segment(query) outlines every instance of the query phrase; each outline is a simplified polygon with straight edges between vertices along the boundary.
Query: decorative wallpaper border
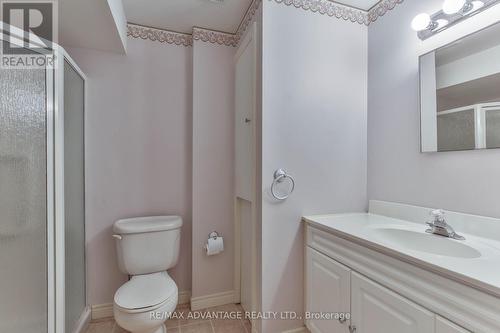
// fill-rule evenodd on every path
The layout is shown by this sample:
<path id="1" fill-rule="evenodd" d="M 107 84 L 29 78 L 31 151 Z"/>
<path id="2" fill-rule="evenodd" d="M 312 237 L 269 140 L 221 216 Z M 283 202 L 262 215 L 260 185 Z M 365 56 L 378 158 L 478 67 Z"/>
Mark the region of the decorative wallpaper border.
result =
<path id="1" fill-rule="evenodd" d="M 236 47 L 251 23 L 254 19 L 256 13 L 263 0 L 253 0 L 235 34 L 194 27 L 192 35 L 144 26 L 131 23 L 127 23 L 127 35 L 131 37 L 188 47 L 193 45 L 193 41 L 196 40 L 222 45 Z M 354 8 L 329 0 L 267 0 L 282 4 L 332 17 L 368 26 L 389 11 L 394 9 L 398 4 L 402 4 L 405 0 L 381 0 L 368 11 Z"/>
<path id="2" fill-rule="evenodd" d="M 165 43 L 185 46 L 188 47 L 193 45 L 193 39 L 192 35 L 175 32 L 159 29 L 128 23 L 127 26 L 127 36 L 135 38 L 139 38 L 144 40 L 157 41 L 163 43 Z"/>
<path id="3" fill-rule="evenodd" d="M 238 41 L 243 37 L 248 27 L 253 21 L 256 13 L 258 9 L 261 4 L 262 0 L 253 0 L 237 30 L 236 35 L 238 39 Z"/>
<path id="4" fill-rule="evenodd" d="M 238 35 L 221 32 L 200 28 L 194 27 L 192 36 L 193 40 L 197 40 L 221 45 L 237 47 L 239 40 L 237 36 Z"/>
<path id="5" fill-rule="evenodd" d="M 364 25 L 369 25 L 377 20 L 377 19 L 396 7 L 396 5 L 403 3 L 405 0 L 381 0 L 368 11 L 366 11 L 347 6 L 330 0 L 268 0 L 294 7 L 332 17 Z"/>
<path id="6" fill-rule="evenodd" d="M 367 13 L 368 19 L 368 24 L 370 24 L 376 21 L 379 17 L 383 16 L 389 11 L 394 9 L 398 4 L 402 4 L 405 0 L 382 0 L 379 2 L 369 10 L 368 15 Z"/>
<path id="7" fill-rule="evenodd" d="M 235 34 L 216 31 L 202 28 L 194 27 L 192 34 L 187 34 L 149 27 L 131 23 L 127 23 L 127 35 L 131 37 L 171 44 L 180 45 L 188 47 L 193 45 L 193 41 L 197 40 L 210 43 L 228 46 L 237 47 L 241 38 L 254 18 L 257 11 L 263 0 L 253 0 L 246 12 Z"/>
<path id="8" fill-rule="evenodd" d="M 284 4 L 288 6 L 292 6 L 296 8 L 300 8 L 307 11 L 312 11 L 312 12 L 330 16 L 330 17 L 334 17 L 355 23 L 363 24 L 367 25 L 369 24 L 367 12 L 340 4 L 329 0 L 268 0 L 270 1 L 274 1 L 277 3 Z"/>

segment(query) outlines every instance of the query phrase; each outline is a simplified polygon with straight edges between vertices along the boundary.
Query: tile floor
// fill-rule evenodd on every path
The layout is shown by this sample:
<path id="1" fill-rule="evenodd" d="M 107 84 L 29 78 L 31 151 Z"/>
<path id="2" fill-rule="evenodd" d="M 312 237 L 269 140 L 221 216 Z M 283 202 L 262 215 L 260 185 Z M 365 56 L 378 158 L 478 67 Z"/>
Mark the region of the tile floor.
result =
<path id="1" fill-rule="evenodd" d="M 209 320 L 201 318 L 200 319 L 188 318 L 189 314 L 193 315 L 194 312 L 190 311 L 188 304 L 178 306 L 176 312 L 178 313 L 177 318 L 167 320 L 166 325 L 168 333 L 251 333 L 251 326 L 249 320 L 231 319 L 224 319 L 222 318 Z M 113 319 L 103 319 L 91 323 L 86 332 L 87 333 L 124 333 L 128 332 L 118 326 Z M 199 312 L 211 311 L 209 312 L 240 313 L 243 318 L 243 310 L 240 305 L 231 304 L 205 310 L 200 310 Z"/>

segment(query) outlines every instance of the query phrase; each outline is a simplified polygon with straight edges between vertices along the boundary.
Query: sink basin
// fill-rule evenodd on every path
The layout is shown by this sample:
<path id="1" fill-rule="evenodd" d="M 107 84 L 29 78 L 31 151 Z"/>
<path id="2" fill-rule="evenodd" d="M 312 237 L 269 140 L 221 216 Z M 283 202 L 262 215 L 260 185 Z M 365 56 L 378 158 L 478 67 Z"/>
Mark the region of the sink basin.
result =
<path id="1" fill-rule="evenodd" d="M 389 243 L 401 248 L 406 248 L 410 250 L 436 255 L 468 259 L 478 258 L 481 257 L 481 253 L 477 250 L 462 241 L 455 240 L 448 238 L 427 233 L 404 229 L 390 228 L 374 228 L 373 232 L 373 236 L 383 243 Z"/>

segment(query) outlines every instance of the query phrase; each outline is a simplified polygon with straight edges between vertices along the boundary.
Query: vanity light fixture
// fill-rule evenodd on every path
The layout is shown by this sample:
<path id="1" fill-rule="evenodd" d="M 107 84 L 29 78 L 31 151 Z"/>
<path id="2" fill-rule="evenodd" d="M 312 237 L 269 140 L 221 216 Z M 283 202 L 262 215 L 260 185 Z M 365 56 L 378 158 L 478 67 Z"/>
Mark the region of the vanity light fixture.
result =
<path id="1" fill-rule="evenodd" d="M 472 1 L 473 9 L 472 7 L 472 12 L 474 12 L 479 9 L 483 7 L 485 6 L 483 5 L 485 5 L 483 1 L 478 0 L 476 1 Z"/>
<path id="2" fill-rule="evenodd" d="M 421 31 L 427 29 L 432 29 L 435 27 L 432 27 L 433 23 L 431 20 L 431 16 L 429 14 L 425 13 L 421 13 L 421 14 L 416 15 L 412 22 L 412 28 L 416 31 Z"/>
<path id="3" fill-rule="evenodd" d="M 467 0 L 445 0 L 442 8 L 444 13 L 450 15 L 458 13 L 467 4 Z"/>
<path id="4" fill-rule="evenodd" d="M 443 4 L 442 10 L 432 15 L 425 13 L 418 14 L 413 20 L 411 25 L 413 30 L 417 31 L 418 36 L 422 41 L 461 21 L 462 20 L 485 10 L 488 8 L 500 3 L 500 0 L 445 0 Z"/>

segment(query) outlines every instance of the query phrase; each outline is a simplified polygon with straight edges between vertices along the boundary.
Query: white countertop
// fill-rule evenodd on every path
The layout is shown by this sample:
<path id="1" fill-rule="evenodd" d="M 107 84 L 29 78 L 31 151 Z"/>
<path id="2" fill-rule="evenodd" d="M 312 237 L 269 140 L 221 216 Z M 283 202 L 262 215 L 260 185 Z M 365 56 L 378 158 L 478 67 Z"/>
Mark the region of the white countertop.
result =
<path id="1" fill-rule="evenodd" d="M 494 295 L 500 298 L 500 241 L 460 232 L 467 239 L 463 241 L 455 240 L 425 233 L 426 227 L 425 222 L 417 223 L 370 213 L 354 213 L 352 214 L 340 214 L 309 216 L 302 218 L 306 223 L 343 238 L 368 247 L 377 251 L 419 266 L 455 280 L 462 281 L 466 284 Z M 443 243 L 443 248 L 447 247 L 459 254 L 463 248 L 463 255 L 439 255 L 441 242 L 453 242 L 451 243 Z M 417 236 L 419 242 L 417 246 L 399 238 L 400 232 L 404 238 L 406 233 Z M 393 233 L 392 238 L 386 238 L 384 232 L 388 230 Z M 421 244 L 429 245 L 428 249 L 424 248 L 420 249 Z"/>

